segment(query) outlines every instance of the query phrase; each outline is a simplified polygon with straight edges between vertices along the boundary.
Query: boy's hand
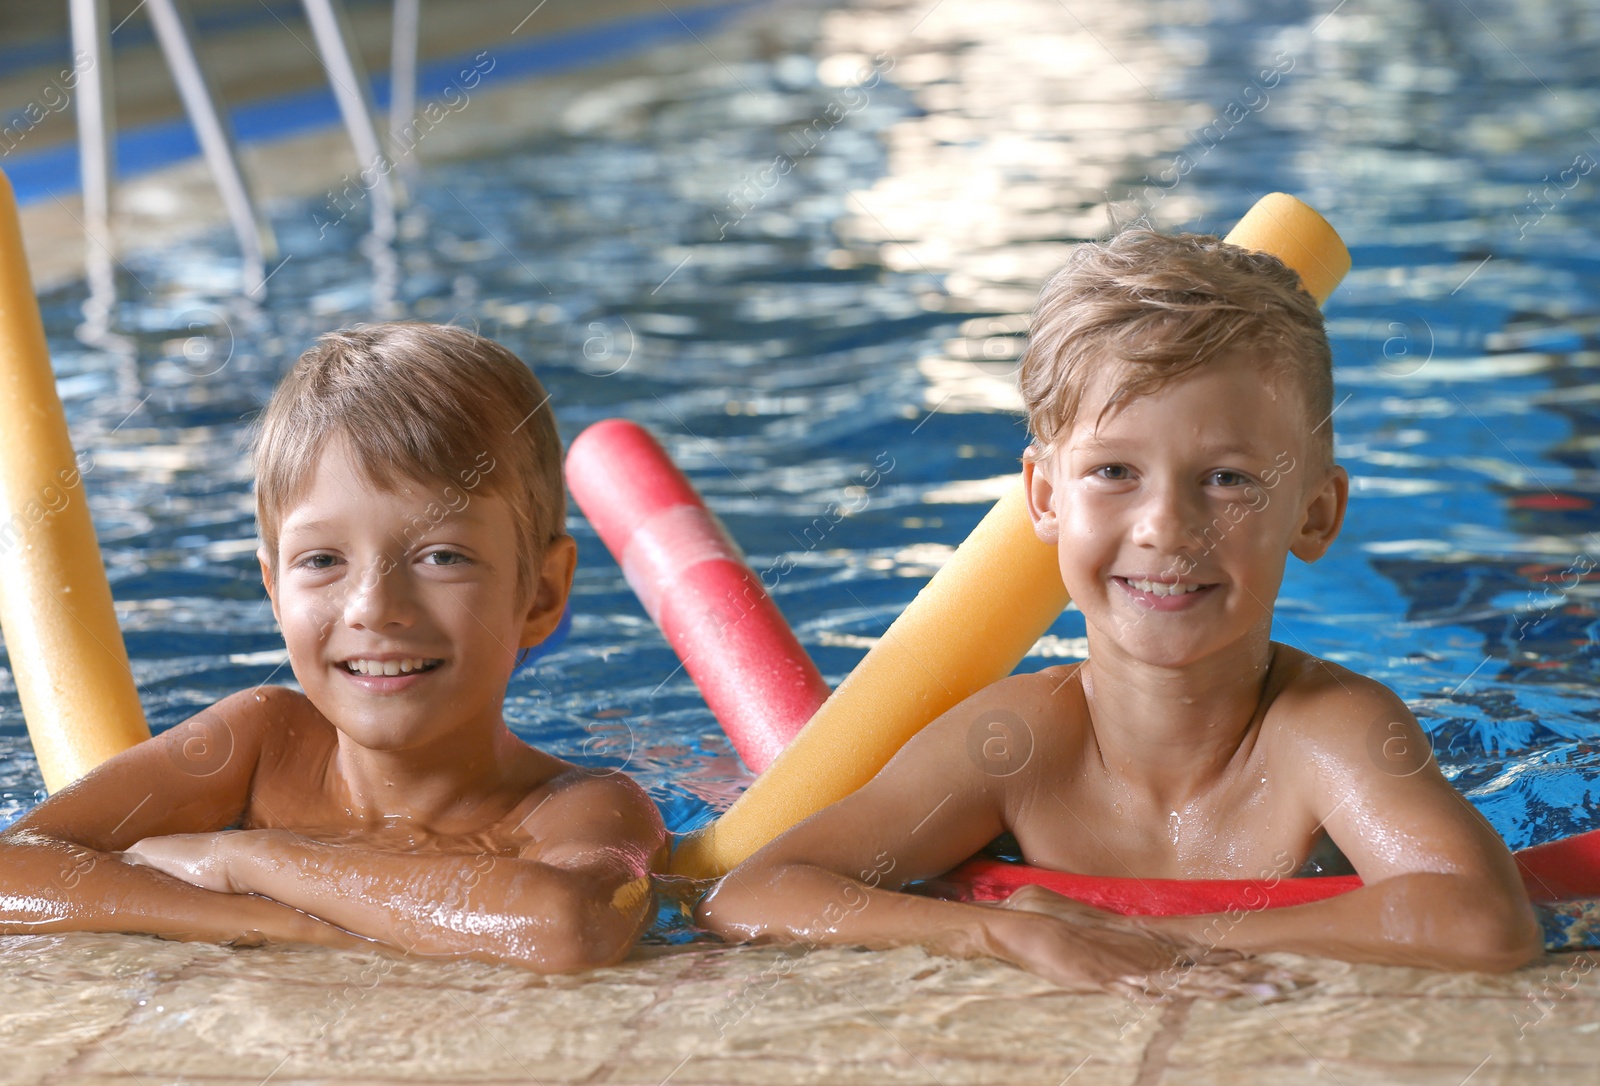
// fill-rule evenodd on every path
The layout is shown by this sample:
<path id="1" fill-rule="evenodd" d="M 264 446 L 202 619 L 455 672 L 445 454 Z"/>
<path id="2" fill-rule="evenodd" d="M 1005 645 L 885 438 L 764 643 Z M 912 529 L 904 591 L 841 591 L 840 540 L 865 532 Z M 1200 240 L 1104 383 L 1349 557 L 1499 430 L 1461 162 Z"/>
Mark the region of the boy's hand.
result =
<path id="1" fill-rule="evenodd" d="M 1006 914 L 986 926 L 996 941 L 994 954 L 1073 991 L 1107 991 L 1123 994 L 1144 993 L 1157 973 L 1194 967 L 1194 958 L 1175 941 L 1117 923 L 1110 913 L 1105 920 L 1078 915 L 1070 919 L 1002 905 L 996 910 Z"/>
<path id="2" fill-rule="evenodd" d="M 223 893 L 238 893 L 247 892 L 235 883 L 229 868 L 230 849 L 228 840 L 247 831 L 221 831 L 216 832 L 169 835 L 145 838 L 118 854 L 124 861 L 151 867 L 200 888 Z"/>
<path id="3" fill-rule="evenodd" d="M 1112 923 L 1121 918 L 1116 914 L 1083 903 L 1038 885 L 1024 885 L 1002 900 L 992 903 L 995 907 L 1050 915 L 1070 922 L 1075 921 L 1086 924 L 1103 923 Z"/>
<path id="4" fill-rule="evenodd" d="M 1071 990 L 1109 992 L 1138 1000 L 1203 996 L 1215 998 L 1249 995 L 1261 1000 L 1276 999 L 1307 982 L 1280 968 L 1232 952 L 1177 940 L 1147 929 L 1137 918 L 1126 917 L 1087 906 L 1041 887 L 1025 887 L 995 906 L 1016 916 L 990 928 L 996 937 L 998 956 Z"/>

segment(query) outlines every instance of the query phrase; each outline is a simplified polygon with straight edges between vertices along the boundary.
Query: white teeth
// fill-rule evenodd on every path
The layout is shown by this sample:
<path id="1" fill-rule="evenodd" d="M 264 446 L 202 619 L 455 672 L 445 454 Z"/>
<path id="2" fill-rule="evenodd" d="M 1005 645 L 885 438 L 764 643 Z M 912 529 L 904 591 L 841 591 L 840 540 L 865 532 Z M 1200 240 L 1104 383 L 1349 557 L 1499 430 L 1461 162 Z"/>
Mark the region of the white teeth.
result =
<path id="1" fill-rule="evenodd" d="M 427 668 L 441 661 L 420 658 L 406 658 L 408 659 L 382 661 L 378 660 L 354 659 L 344 662 L 347 669 L 355 673 L 373 676 L 393 676 Z"/>
<path id="2" fill-rule="evenodd" d="M 1159 597 L 1189 593 L 1197 590 L 1203 586 L 1196 584 L 1168 584 L 1144 580 L 1130 580 L 1128 583 L 1137 590 Z"/>

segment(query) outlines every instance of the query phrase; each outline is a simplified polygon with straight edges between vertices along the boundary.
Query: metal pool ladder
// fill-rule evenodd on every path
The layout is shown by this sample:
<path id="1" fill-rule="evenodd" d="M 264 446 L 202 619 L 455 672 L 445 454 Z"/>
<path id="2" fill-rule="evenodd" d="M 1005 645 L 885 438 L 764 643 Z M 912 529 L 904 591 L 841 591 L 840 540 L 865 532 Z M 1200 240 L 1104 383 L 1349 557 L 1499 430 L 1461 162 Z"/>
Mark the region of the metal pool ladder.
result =
<path id="1" fill-rule="evenodd" d="M 240 164 L 232 127 L 196 47 L 197 30 L 184 0 L 145 0 L 152 26 L 236 235 L 242 256 L 246 294 L 259 295 L 265 286 L 267 264 L 276 258 L 277 246 L 271 226 L 256 204 Z M 91 297 L 114 298 L 111 198 L 114 169 L 111 56 L 108 0 L 69 0 L 74 56 L 89 58 L 81 74 L 76 109 Z M 379 135 L 368 78 L 353 40 L 342 0 L 301 0 L 322 62 L 359 162 L 377 176 L 370 188 L 373 234 L 383 243 L 396 236 L 396 207 L 400 191 Z M 400 133 L 414 115 L 420 0 L 395 0 L 391 68 L 390 133 Z"/>

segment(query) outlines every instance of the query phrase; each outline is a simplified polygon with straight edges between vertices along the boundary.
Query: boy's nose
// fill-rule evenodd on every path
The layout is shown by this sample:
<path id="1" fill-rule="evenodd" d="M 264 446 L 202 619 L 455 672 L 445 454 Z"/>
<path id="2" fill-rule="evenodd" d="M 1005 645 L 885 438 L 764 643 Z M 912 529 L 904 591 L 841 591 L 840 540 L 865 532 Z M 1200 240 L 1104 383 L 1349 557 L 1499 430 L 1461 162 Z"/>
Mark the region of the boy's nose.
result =
<path id="1" fill-rule="evenodd" d="M 1149 547 L 1165 555 L 1175 556 L 1192 548 L 1194 541 L 1193 527 L 1200 517 L 1200 506 L 1178 487 L 1147 482 L 1143 487 L 1131 539 L 1136 545 Z"/>
<path id="2" fill-rule="evenodd" d="M 378 629 L 395 625 L 408 626 L 413 620 L 412 600 L 404 569 L 385 556 L 379 556 L 367 564 L 362 574 L 351 587 L 345 601 L 344 618 L 346 625 L 355 628 Z"/>

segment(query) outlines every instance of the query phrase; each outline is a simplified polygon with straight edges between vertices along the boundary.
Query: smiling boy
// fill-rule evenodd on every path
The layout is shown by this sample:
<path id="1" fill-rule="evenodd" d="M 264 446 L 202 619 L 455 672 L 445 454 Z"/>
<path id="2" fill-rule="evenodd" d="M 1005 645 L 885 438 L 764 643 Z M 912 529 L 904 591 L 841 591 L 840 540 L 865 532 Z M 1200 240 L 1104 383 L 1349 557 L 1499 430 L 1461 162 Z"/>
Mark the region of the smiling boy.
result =
<path id="1" fill-rule="evenodd" d="M 650 870 L 664 859 L 666 836 L 653 802 L 627 777 L 582 769 L 526 745 L 505 725 L 501 705 L 520 652 L 545 640 L 558 623 L 571 586 L 577 547 L 566 531 L 560 443 L 546 393 L 528 368 L 505 348 L 460 328 L 396 322 L 331 333 L 303 356 L 279 388 L 260 421 L 256 450 L 260 569 L 302 693 L 269 685 L 242 691 L 120 755 L 42 803 L 0 836 L 0 932 L 119 931 L 238 943 L 283 939 L 349 947 L 370 939 L 412 954 L 473 957 L 555 972 L 613 963 L 626 955 L 651 914 Z"/>
<path id="2" fill-rule="evenodd" d="M 1453 969 L 1510 970 L 1540 953 L 1539 931 L 1510 854 L 1490 826 L 1443 777 L 1411 712 L 1386 686 L 1270 638 L 1274 607 L 1289 553 L 1313 563 L 1334 543 L 1345 513 L 1349 479 L 1333 459 L 1331 355 L 1319 308 L 1281 261 L 1210 238 L 1131 231 L 1080 249 L 1041 294 L 1019 379 L 1033 437 L 1021 471 L 1036 535 L 1057 548 L 1061 578 L 1087 623 L 1088 660 L 999 681 L 930 723 L 869 784 L 755 852 L 700 904 L 699 920 L 728 937 L 874 946 L 916 943 L 953 956 L 994 955 L 1071 986 L 1147 989 L 1152 973 L 1219 952 L 1272 950 Z M 1234 916 L 1118 917 L 1031 886 L 994 908 L 897 892 L 947 871 L 1008 830 L 1030 864 L 1082 874 L 1155 878 L 1272 878 L 1342 850 L 1366 886 L 1323 902 Z M 1032 738 L 1029 758 L 998 773 L 970 753 L 972 736 L 999 716 Z"/>

